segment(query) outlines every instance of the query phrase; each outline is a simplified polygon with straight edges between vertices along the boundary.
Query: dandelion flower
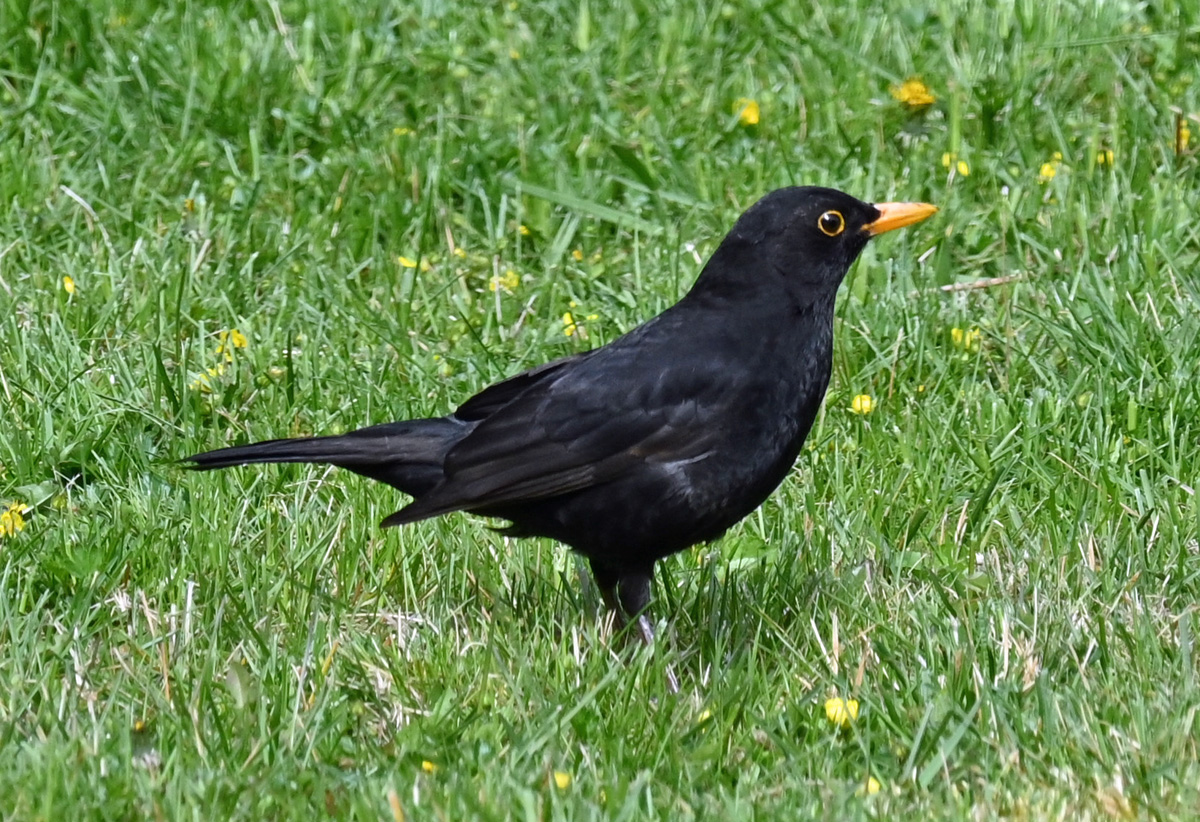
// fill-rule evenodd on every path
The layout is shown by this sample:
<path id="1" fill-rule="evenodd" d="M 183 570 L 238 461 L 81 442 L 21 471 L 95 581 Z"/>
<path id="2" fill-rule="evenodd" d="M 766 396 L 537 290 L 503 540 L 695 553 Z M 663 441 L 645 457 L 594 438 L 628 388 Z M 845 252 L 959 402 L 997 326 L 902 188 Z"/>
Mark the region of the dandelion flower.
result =
<path id="1" fill-rule="evenodd" d="M 845 700 L 840 697 L 833 697 L 825 701 L 825 712 L 829 721 L 843 728 L 849 728 L 853 722 L 857 719 L 859 711 L 859 702 L 853 699 Z"/>
<path id="2" fill-rule="evenodd" d="M 25 528 L 25 515 L 29 512 L 29 508 L 19 501 L 12 501 L 0 514 L 0 537 L 12 537 L 18 532 Z"/>
<path id="3" fill-rule="evenodd" d="M 748 98 L 738 98 L 735 102 L 733 108 L 738 117 L 739 123 L 744 126 L 754 126 L 760 124 L 760 108 L 758 103 L 754 99 Z"/>
<path id="4" fill-rule="evenodd" d="M 428 760 L 424 760 L 421 764 L 421 768 L 425 773 L 432 774 L 438 770 L 438 766 L 433 762 Z"/>
<path id="5" fill-rule="evenodd" d="M 891 87 L 890 92 L 894 99 L 911 108 L 920 108 L 930 105 L 935 102 L 936 98 L 925 84 L 919 78 L 913 77 L 900 84 Z"/>
<path id="6" fill-rule="evenodd" d="M 873 411 L 875 404 L 871 395 L 867 394 L 860 394 L 853 397 L 851 405 L 851 409 L 855 414 L 866 415 Z"/>
<path id="7" fill-rule="evenodd" d="M 73 295 L 76 291 L 76 287 L 75 282 L 71 276 L 64 276 L 62 279 L 62 284 L 64 289 L 68 295 Z"/>
<path id="8" fill-rule="evenodd" d="M 553 777 L 554 783 L 559 790 L 565 790 L 571 785 L 572 779 L 571 775 L 564 771 L 559 771 L 557 770 L 553 772 Z"/>

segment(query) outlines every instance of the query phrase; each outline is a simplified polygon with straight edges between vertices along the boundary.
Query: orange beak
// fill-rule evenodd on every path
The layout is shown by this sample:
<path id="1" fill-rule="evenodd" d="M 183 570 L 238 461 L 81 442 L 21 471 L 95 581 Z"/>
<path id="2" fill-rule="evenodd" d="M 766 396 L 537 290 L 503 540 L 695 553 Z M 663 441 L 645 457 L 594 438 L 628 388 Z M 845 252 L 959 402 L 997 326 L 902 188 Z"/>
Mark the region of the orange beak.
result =
<path id="1" fill-rule="evenodd" d="M 903 227 L 922 221 L 938 211 L 936 206 L 925 203 L 888 202 L 875 204 L 875 208 L 880 211 L 880 217 L 875 221 L 864 226 L 864 230 L 872 236 Z"/>

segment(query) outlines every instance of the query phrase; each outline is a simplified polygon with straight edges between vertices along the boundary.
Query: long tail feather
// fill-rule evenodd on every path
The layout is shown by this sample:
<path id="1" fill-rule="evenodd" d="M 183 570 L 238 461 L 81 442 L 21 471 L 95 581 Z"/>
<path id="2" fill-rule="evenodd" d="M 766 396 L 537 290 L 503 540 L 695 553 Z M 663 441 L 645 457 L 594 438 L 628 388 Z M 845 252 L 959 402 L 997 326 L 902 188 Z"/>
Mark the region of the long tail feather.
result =
<path id="1" fill-rule="evenodd" d="M 421 494 L 441 480 L 445 455 L 453 444 L 466 435 L 473 426 L 452 418 L 434 418 L 382 424 L 336 436 L 274 440 L 219 449 L 190 456 L 183 461 L 195 470 L 208 470 L 257 463 L 315 463 L 335 465 L 388 484 L 410 494 Z"/>

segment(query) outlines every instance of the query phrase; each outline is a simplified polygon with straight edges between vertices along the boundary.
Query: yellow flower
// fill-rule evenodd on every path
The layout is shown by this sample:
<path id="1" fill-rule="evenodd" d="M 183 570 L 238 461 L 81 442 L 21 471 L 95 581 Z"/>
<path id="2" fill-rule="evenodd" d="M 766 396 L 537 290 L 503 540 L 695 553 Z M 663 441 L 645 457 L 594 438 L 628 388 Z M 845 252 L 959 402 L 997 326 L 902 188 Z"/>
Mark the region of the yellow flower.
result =
<path id="1" fill-rule="evenodd" d="M 579 262 L 583 260 L 584 256 L 582 250 L 578 248 L 572 251 L 572 256 L 575 261 Z"/>
<path id="2" fill-rule="evenodd" d="M 400 256 L 396 259 L 402 267 L 411 269 L 418 268 L 422 272 L 426 272 L 431 269 L 431 265 L 426 258 L 421 258 L 419 262 L 405 256 Z"/>
<path id="3" fill-rule="evenodd" d="M 1177 121 L 1176 138 L 1176 153 L 1181 154 L 1186 150 L 1189 144 L 1191 135 L 1191 130 L 1187 120 L 1180 116 Z"/>
<path id="4" fill-rule="evenodd" d="M 859 702 L 853 699 L 844 700 L 840 697 L 833 697 L 825 701 L 825 712 L 829 721 L 843 728 L 849 728 L 857 718 L 859 710 Z"/>
<path id="5" fill-rule="evenodd" d="M 912 108 L 918 108 L 930 105 L 935 102 L 936 98 L 929 89 L 918 77 L 908 78 L 904 83 L 892 86 L 890 90 L 891 95 L 898 101 Z"/>
<path id="6" fill-rule="evenodd" d="M 578 329 L 578 327 L 571 312 L 565 312 L 562 317 L 562 320 L 564 328 L 564 334 L 569 337 L 574 335 Z"/>
<path id="7" fill-rule="evenodd" d="M 703 724 L 710 720 L 712 716 L 711 710 L 705 708 L 698 717 L 696 721 L 697 724 Z"/>
<path id="8" fill-rule="evenodd" d="M 212 380 L 223 375 L 226 371 L 226 364 L 220 361 L 216 366 L 207 368 L 205 373 L 199 375 L 196 379 L 191 382 L 190 387 L 202 393 L 212 393 Z"/>
<path id="9" fill-rule="evenodd" d="M 64 276 L 62 279 L 62 284 L 64 289 L 68 295 L 73 295 L 76 291 L 76 286 L 74 280 L 69 276 Z"/>
<path id="10" fill-rule="evenodd" d="M 461 259 L 467 257 L 466 251 L 461 247 L 455 247 L 453 254 L 456 257 Z"/>
<path id="11" fill-rule="evenodd" d="M 572 778 L 570 774 L 566 772 L 557 770 L 553 772 L 553 779 L 556 786 L 559 790 L 564 790 L 568 788 L 572 782 Z"/>
<path id="12" fill-rule="evenodd" d="M 522 224 L 518 228 L 519 234 L 522 236 L 529 236 L 531 232 L 529 228 L 526 225 Z"/>
<path id="13" fill-rule="evenodd" d="M 422 769 L 425 773 L 432 774 L 438 770 L 438 766 L 434 763 L 428 760 L 424 760 L 421 764 Z"/>
<path id="14" fill-rule="evenodd" d="M 1096 160 L 1097 165 L 1104 166 L 1113 167 L 1114 161 L 1114 152 L 1110 149 L 1097 151 Z"/>
<path id="15" fill-rule="evenodd" d="M 978 329 L 965 330 L 957 327 L 951 328 L 951 337 L 954 346 L 969 351 L 977 350 L 981 339 L 981 331 Z"/>
<path id="16" fill-rule="evenodd" d="M 873 398 L 868 394 L 861 394 L 853 397 L 852 402 L 851 409 L 855 414 L 866 415 L 873 411 L 875 404 Z"/>
<path id="17" fill-rule="evenodd" d="M 510 59 L 515 61 L 521 59 L 521 55 L 519 51 L 515 49 L 510 49 L 509 54 Z"/>
<path id="18" fill-rule="evenodd" d="M 25 528 L 25 515 L 30 511 L 24 504 L 18 501 L 12 501 L 0 514 L 0 537 L 12 537 L 18 532 Z"/>
<path id="19" fill-rule="evenodd" d="M 506 269 L 505 274 L 492 277 L 489 286 L 490 290 L 494 292 L 501 289 L 507 293 L 511 293 L 520 284 L 520 277 L 511 269 Z"/>
<path id="20" fill-rule="evenodd" d="M 244 334 L 235 328 L 228 331 L 220 331 L 219 338 L 220 345 L 217 350 L 219 354 L 229 346 L 243 349 L 247 347 L 248 341 Z"/>
<path id="21" fill-rule="evenodd" d="M 742 97 L 736 100 L 733 107 L 734 112 L 737 114 L 740 124 L 744 126 L 754 126 L 760 124 L 760 108 L 758 103 L 754 99 Z"/>
<path id="22" fill-rule="evenodd" d="M 393 129 L 393 136 L 404 136 L 408 135 L 412 133 L 411 129 L 404 127 L 397 127 Z"/>
<path id="23" fill-rule="evenodd" d="M 856 795 L 860 796 L 877 794 L 880 790 L 881 786 L 878 780 L 872 776 L 869 776 L 864 785 L 860 786 L 856 792 Z"/>
<path id="24" fill-rule="evenodd" d="M 222 331 L 219 335 L 219 342 L 216 352 L 219 355 L 223 355 L 225 362 L 230 363 L 233 361 L 232 348 L 239 348 L 244 349 L 249 344 L 244 334 L 235 328 L 228 331 Z M 221 371 L 223 374 L 224 368 L 222 364 Z"/>
<path id="25" fill-rule="evenodd" d="M 969 176 L 970 172 L 969 164 L 964 160 L 958 159 L 956 154 L 949 152 L 942 154 L 942 163 L 943 167 L 949 169 L 953 163 L 958 176 Z"/>
<path id="26" fill-rule="evenodd" d="M 1039 171 L 1039 181 L 1043 183 L 1050 181 L 1056 176 L 1058 168 L 1062 160 L 1062 156 L 1061 152 L 1054 152 L 1051 161 L 1043 163 Z"/>

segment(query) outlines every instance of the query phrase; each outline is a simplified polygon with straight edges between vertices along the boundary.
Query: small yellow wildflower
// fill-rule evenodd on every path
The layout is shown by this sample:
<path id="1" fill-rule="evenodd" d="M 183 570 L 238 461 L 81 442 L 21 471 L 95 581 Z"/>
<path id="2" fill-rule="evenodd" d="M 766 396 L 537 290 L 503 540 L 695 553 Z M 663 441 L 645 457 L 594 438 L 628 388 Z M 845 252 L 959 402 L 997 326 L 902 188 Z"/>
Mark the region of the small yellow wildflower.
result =
<path id="1" fill-rule="evenodd" d="M 226 366 L 225 362 L 219 362 L 217 366 L 207 368 L 205 373 L 201 374 L 191 382 L 190 387 L 202 393 L 212 393 L 212 380 L 223 375 L 226 371 Z"/>
<path id="2" fill-rule="evenodd" d="M 438 770 L 438 766 L 434 763 L 428 760 L 424 760 L 421 764 L 422 769 L 425 773 L 432 774 Z"/>
<path id="3" fill-rule="evenodd" d="M 922 393 L 924 392 L 926 388 L 925 384 L 920 384 L 918 387 L 918 393 Z"/>
<path id="4" fill-rule="evenodd" d="M 734 111 L 738 117 L 739 123 L 744 126 L 754 126 L 760 124 L 760 106 L 754 99 L 742 97 L 736 100 L 733 107 Z"/>
<path id="5" fill-rule="evenodd" d="M 583 253 L 581 249 L 578 248 L 572 251 L 572 256 L 574 260 L 578 262 L 582 261 L 584 257 Z"/>
<path id="6" fill-rule="evenodd" d="M 833 697 L 825 701 L 825 712 L 829 721 L 843 728 L 849 728 L 858 717 L 859 707 L 858 701 L 853 699 L 845 700 L 840 697 Z"/>
<path id="7" fill-rule="evenodd" d="M 856 792 L 857 796 L 868 796 L 877 794 L 881 790 L 881 785 L 875 777 L 869 776 L 864 785 L 860 786 Z"/>
<path id="8" fill-rule="evenodd" d="M 569 337 L 574 335 L 578 329 L 578 327 L 571 312 L 565 312 L 562 317 L 562 320 L 564 328 L 564 335 Z"/>
<path id="9" fill-rule="evenodd" d="M 1058 168 L 1062 160 L 1062 156 L 1061 152 L 1055 152 L 1050 162 L 1043 163 L 1039 171 L 1039 181 L 1044 183 L 1054 179 L 1057 173 Z"/>
<path id="10" fill-rule="evenodd" d="M 697 724 L 704 724 L 712 718 L 712 713 L 710 709 L 706 709 L 701 712 L 696 721 Z"/>
<path id="11" fill-rule="evenodd" d="M 518 286 L 520 282 L 520 278 L 517 273 L 511 269 L 507 269 L 503 275 L 492 276 L 489 287 L 492 292 L 500 290 L 511 294 Z"/>
<path id="12" fill-rule="evenodd" d="M 964 160 L 957 158 L 957 155 L 951 152 L 947 152 L 942 155 L 942 166 L 948 169 L 953 165 L 956 171 L 959 176 L 969 176 L 970 172 L 969 164 Z"/>
<path id="13" fill-rule="evenodd" d="M 64 289 L 68 295 L 73 295 L 76 291 L 76 286 L 74 280 L 69 276 L 64 276 L 62 279 L 62 284 Z"/>
<path id="14" fill-rule="evenodd" d="M 871 395 L 867 394 L 860 394 L 853 397 L 851 407 L 853 413 L 864 415 L 871 413 L 873 411 L 875 404 Z"/>
<path id="15" fill-rule="evenodd" d="M 1110 149 L 1097 151 L 1096 160 L 1097 165 L 1104 166 L 1113 167 L 1114 161 L 1114 152 Z"/>
<path id="16" fill-rule="evenodd" d="M 516 49 L 510 49 L 509 54 L 509 58 L 515 61 L 521 59 L 521 53 Z"/>
<path id="17" fill-rule="evenodd" d="M 233 359 L 232 349 L 237 348 L 243 349 L 247 347 L 248 343 L 247 339 L 243 333 L 235 328 L 230 330 L 220 332 L 219 337 L 219 343 L 216 349 L 217 355 L 223 355 L 225 362 L 232 363 Z M 224 367 L 222 364 L 221 369 L 223 374 Z"/>
<path id="18" fill-rule="evenodd" d="M 935 102 L 936 98 L 925 84 L 919 78 L 911 77 L 901 84 L 892 86 L 890 92 L 894 99 L 911 108 L 920 108 L 930 105 Z"/>
<path id="19" fill-rule="evenodd" d="M 559 790 L 565 790 L 571 785 L 572 779 L 571 775 L 567 772 L 555 770 L 553 774 L 553 779 L 556 786 Z"/>
<path id="20" fill-rule="evenodd" d="M 402 255 L 397 258 L 398 263 L 403 267 L 411 269 L 418 268 L 422 272 L 426 272 L 430 270 L 432 266 L 426 258 L 421 258 L 419 262 Z"/>
<path id="21" fill-rule="evenodd" d="M 522 236 L 529 236 L 531 232 L 529 228 L 526 225 L 522 224 L 518 228 L 519 234 Z"/>
<path id="22" fill-rule="evenodd" d="M 220 332 L 217 353 L 221 353 L 229 347 L 243 349 L 247 347 L 248 341 L 244 334 L 235 328 L 227 331 Z"/>
<path id="23" fill-rule="evenodd" d="M 467 257 L 466 251 L 461 247 L 455 247 L 453 254 L 456 257 L 462 259 Z"/>
<path id="24" fill-rule="evenodd" d="M 977 350 L 982 336 L 980 329 L 973 329 L 965 330 L 957 327 L 951 328 L 951 338 L 954 346 L 969 351 Z"/>
<path id="25" fill-rule="evenodd" d="M 0 537 L 12 537 L 18 532 L 25 528 L 25 514 L 29 513 L 29 508 L 19 501 L 12 501 L 0 514 Z"/>
<path id="26" fill-rule="evenodd" d="M 1192 133 L 1188 121 L 1182 117 L 1177 120 L 1176 137 L 1176 154 L 1182 154 L 1188 147 Z"/>
<path id="27" fill-rule="evenodd" d="M 395 127 L 393 130 L 393 135 L 398 137 L 408 135 L 412 133 L 411 129 L 404 127 Z"/>

